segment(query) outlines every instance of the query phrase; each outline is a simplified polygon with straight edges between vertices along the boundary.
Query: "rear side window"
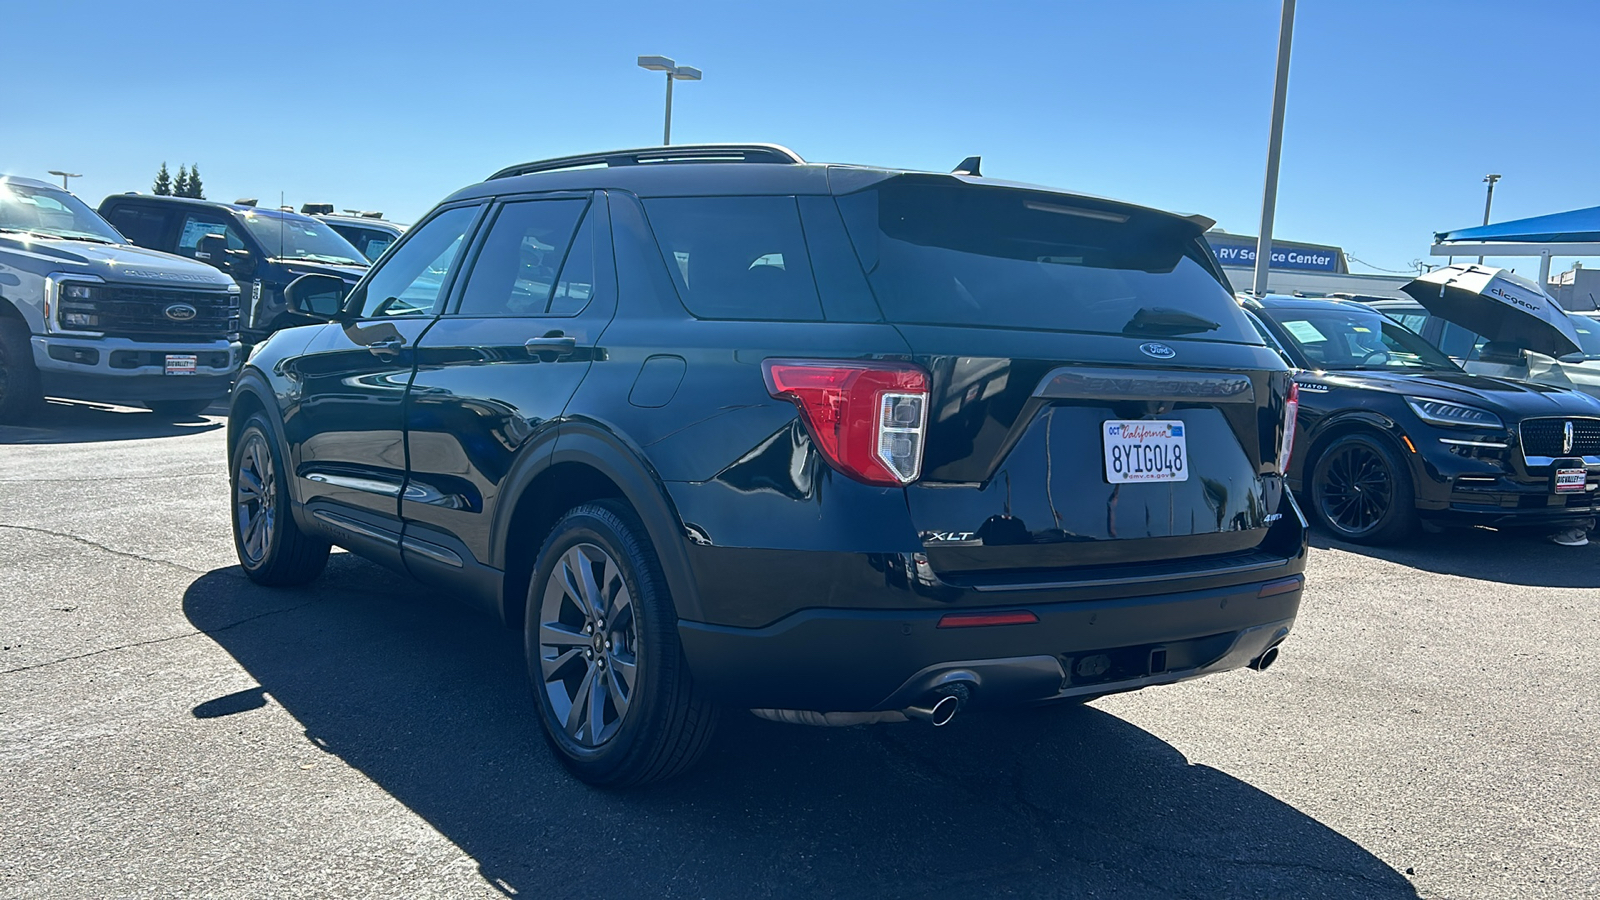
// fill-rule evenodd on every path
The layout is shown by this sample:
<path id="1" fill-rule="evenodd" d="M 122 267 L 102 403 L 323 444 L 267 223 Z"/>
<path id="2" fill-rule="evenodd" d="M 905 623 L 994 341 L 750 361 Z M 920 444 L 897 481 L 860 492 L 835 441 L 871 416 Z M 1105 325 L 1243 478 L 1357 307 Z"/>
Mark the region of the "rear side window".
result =
<path id="1" fill-rule="evenodd" d="M 697 317 L 715 319 L 819 321 L 823 318 L 795 198 L 791 196 L 749 196 L 745 197 L 663 198 L 644 200 L 647 214 L 672 278 L 688 310 Z"/>
<path id="2" fill-rule="evenodd" d="M 1260 339 L 1245 319 L 1227 287 L 1201 262 L 1209 255 L 1192 223 L 1166 215 L 1117 204 L 1046 193 L 899 176 L 870 189 L 837 198 L 847 229 L 884 315 L 894 322 L 1163 336 L 1260 344 Z"/>
<path id="3" fill-rule="evenodd" d="M 171 214 L 160 210 L 137 206 L 118 206 L 111 210 L 108 219 L 132 244 L 151 249 L 172 250 L 162 245 L 167 238 Z"/>
<path id="4" fill-rule="evenodd" d="M 498 213 L 473 266 L 457 313 L 469 316 L 542 315 L 548 311 L 557 279 L 577 226 L 589 201 L 577 198 L 521 201 L 505 204 Z"/>

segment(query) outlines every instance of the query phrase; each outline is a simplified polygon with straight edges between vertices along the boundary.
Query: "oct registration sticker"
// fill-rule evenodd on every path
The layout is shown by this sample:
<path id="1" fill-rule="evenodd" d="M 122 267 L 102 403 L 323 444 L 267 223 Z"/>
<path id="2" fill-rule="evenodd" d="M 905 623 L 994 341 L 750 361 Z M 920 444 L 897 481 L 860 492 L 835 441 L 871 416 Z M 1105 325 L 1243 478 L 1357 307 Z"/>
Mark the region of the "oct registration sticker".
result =
<path id="1" fill-rule="evenodd" d="M 1187 480 L 1188 468 L 1184 423 L 1180 421 L 1132 421 L 1110 420 L 1103 424 L 1103 440 L 1106 476 L 1109 483 L 1170 482 Z"/>

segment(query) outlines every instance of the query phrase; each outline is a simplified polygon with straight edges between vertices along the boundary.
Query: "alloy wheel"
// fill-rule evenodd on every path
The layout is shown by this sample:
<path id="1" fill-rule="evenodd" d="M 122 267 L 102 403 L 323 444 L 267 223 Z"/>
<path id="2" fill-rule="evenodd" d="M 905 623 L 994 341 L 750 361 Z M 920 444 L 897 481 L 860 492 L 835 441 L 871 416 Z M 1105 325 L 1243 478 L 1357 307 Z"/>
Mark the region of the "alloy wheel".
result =
<path id="1" fill-rule="evenodd" d="M 1386 461 L 1370 447 L 1358 444 L 1339 448 L 1327 462 L 1320 490 L 1319 507 L 1325 518 L 1339 529 L 1352 534 L 1361 534 L 1379 527 L 1395 503 L 1394 479 Z"/>
<path id="2" fill-rule="evenodd" d="M 638 624 L 632 599 L 621 567 L 604 549 L 592 543 L 579 543 L 567 550 L 553 566 L 541 596 L 539 632 L 539 665 L 544 688 L 556 719 L 570 739 L 583 748 L 594 749 L 611 739 L 619 730 L 632 707 L 638 671 Z"/>
<path id="3" fill-rule="evenodd" d="M 235 482 L 235 513 L 241 551 L 252 567 L 262 562 L 270 546 L 275 524 L 276 500 L 276 483 L 271 454 L 264 437 L 259 431 L 250 430 L 244 437 Z"/>

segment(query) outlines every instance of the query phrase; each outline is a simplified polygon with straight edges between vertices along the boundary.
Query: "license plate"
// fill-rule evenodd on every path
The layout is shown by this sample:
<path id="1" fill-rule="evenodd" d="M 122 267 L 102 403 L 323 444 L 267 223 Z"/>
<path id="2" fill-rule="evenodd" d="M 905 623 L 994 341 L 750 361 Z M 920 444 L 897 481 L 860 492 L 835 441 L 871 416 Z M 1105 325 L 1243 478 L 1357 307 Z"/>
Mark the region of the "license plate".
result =
<path id="1" fill-rule="evenodd" d="M 1564 493 L 1579 493 L 1585 490 L 1587 472 L 1585 468 L 1562 468 L 1555 471 L 1555 492 L 1559 494 Z"/>
<path id="2" fill-rule="evenodd" d="M 197 363 L 197 355 L 191 355 L 167 354 L 165 358 L 165 375 L 196 375 Z"/>
<path id="3" fill-rule="evenodd" d="M 1106 479 L 1110 483 L 1171 482 L 1188 480 L 1188 467 L 1184 423 L 1180 421 L 1110 420 L 1103 423 L 1103 440 Z"/>

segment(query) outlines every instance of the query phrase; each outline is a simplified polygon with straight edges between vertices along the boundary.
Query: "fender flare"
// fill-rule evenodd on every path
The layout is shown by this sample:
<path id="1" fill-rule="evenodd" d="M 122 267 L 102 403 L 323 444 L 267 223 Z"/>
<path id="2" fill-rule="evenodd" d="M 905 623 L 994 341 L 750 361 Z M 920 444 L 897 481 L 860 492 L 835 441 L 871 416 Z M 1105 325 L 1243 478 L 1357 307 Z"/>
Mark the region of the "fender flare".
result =
<path id="1" fill-rule="evenodd" d="M 574 462 L 593 468 L 611 480 L 640 517 L 655 550 L 680 619 L 699 619 L 700 607 L 695 581 L 685 545 L 683 524 L 661 478 L 640 448 L 596 422 L 588 420 L 569 420 L 557 426 L 555 439 L 527 449 L 517 460 L 502 489 L 493 519 L 490 565 L 505 572 L 508 552 L 507 541 L 513 512 L 533 480 L 553 466 Z"/>
<path id="2" fill-rule="evenodd" d="M 1404 443 L 1405 431 L 1397 420 L 1380 412 L 1368 409 L 1355 409 L 1334 414 L 1324 418 L 1308 437 L 1307 451 L 1318 446 L 1330 433 L 1353 426 L 1358 430 L 1377 432 L 1384 437 L 1410 468 L 1413 480 L 1427 473 L 1419 470 L 1421 453 L 1410 452 Z M 1309 490 L 1313 467 L 1309 454 L 1302 462 L 1299 480 L 1305 490 Z"/>

